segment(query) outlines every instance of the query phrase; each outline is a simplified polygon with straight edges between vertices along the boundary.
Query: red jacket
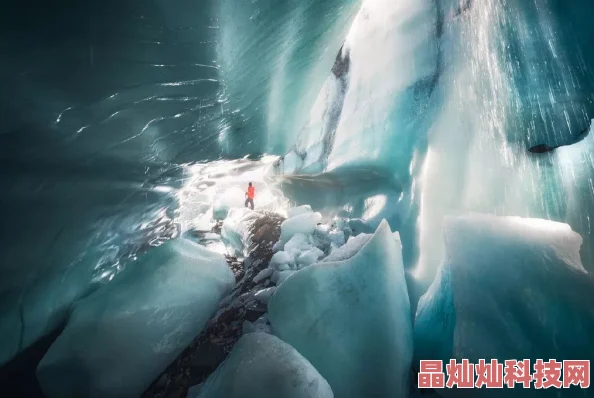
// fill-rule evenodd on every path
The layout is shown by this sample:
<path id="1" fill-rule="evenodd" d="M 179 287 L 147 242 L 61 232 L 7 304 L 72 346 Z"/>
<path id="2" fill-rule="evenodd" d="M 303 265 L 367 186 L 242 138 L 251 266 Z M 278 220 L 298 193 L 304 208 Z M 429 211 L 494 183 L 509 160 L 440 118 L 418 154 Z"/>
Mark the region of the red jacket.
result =
<path id="1" fill-rule="evenodd" d="M 255 195 L 255 189 L 252 185 L 251 187 L 248 187 L 247 195 L 249 199 L 254 199 Z"/>

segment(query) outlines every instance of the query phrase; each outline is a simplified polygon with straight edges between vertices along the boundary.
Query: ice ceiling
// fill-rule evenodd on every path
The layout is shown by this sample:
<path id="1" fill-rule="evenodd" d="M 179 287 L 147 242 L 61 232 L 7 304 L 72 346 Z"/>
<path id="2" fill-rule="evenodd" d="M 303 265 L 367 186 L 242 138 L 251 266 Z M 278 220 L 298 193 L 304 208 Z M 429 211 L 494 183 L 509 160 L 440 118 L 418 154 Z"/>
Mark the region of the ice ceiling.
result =
<path id="1" fill-rule="evenodd" d="M 0 205 L 2 248 L 0 252 L 0 364 L 61 325 L 72 303 L 107 281 L 152 244 L 178 235 L 179 191 L 195 178 L 187 164 L 277 155 L 275 184 L 296 204 L 308 203 L 325 214 L 362 218 L 375 229 L 385 217 L 402 238 L 404 262 L 419 296 L 432 281 L 443 256 L 443 217 L 473 212 L 535 217 L 567 223 L 582 236 L 581 257 L 586 270 L 594 270 L 590 216 L 594 209 L 592 133 L 581 141 L 541 155 L 527 152 L 534 145 L 564 146 L 589 129 L 594 115 L 594 67 L 592 5 L 589 0 L 326 0 L 182 0 L 8 2 L 0 15 Z"/>

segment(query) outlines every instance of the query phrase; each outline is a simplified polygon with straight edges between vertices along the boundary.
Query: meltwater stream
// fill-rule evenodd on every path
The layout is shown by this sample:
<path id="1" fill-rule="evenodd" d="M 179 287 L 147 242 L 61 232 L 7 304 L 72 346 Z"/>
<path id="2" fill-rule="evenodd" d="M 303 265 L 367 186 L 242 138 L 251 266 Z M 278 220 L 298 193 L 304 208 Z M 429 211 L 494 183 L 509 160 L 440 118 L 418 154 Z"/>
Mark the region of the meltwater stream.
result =
<path id="1" fill-rule="evenodd" d="M 354 246 L 388 272 L 368 275 L 373 284 L 383 276 L 401 290 L 401 266 L 412 320 L 420 320 L 414 339 L 415 360 L 485 354 L 494 358 L 523 351 L 479 350 L 477 344 L 499 347 L 495 337 L 477 338 L 467 326 L 482 320 L 469 303 L 480 299 L 498 317 L 501 334 L 533 343 L 529 355 L 567 355 L 582 351 L 585 359 L 593 359 L 592 284 L 594 237 L 590 220 L 594 205 L 592 120 L 594 116 L 593 4 L 588 0 L 383 0 L 62 1 L 53 3 L 34 1 L 5 3 L 0 19 L 0 346 L 0 396 L 43 396 L 35 374 L 38 363 L 73 316 L 80 300 L 117 300 L 121 277 L 149 287 L 152 279 L 141 272 L 171 257 L 171 270 L 186 270 L 182 258 L 198 258 L 182 244 L 188 232 L 216 229 L 231 210 L 243 207 L 245 184 L 255 183 L 258 209 L 287 217 L 296 206 L 309 205 L 330 226 L 334 219 L 347 221 L 350 234 L 375 234 L 369 247 Z M 355 387 L 335 384 L 338 379 L 358 379 L 321 360 L 279 313 L 275 312 L 286 355 L 301 364 L 300 354 L 314 366 L 305 374 L 319 374 L 332 391 L 365 391 L 368 375 Z M 334 283 L 311 269 L 284 290 L 309 292 L 309 280 Z M 403 308 L 392 290 L 377 289 L 388 309 Z M 499 277 L 508 295 L 489 285 L 477 293 L 467 281 L 482 284 Z M 408 344 L 411 324 L 398 338 L 398 355 L 409 356 Z M 109 393 L 90 390 L 96 380 L 90 374 L 72 396 L 86 389 L 89 397 Z M 526 284 L 490 269 L 501 262 L 500 271 L 519 272 Z M 330 298 L 310 292 L 321 303 L 336 306 L 340 295 Z M 371 340 L 355 334 L 344 338 L 353 345 Z M 211 285 L 222 293 L 228 289 L 223 276 Z M 444 342 L 430 333 L 437 322 L 443 329 Z M 399 232 L 399 249 L 390 241 L 391 231 Z M 466 259 L 481 253 L 490 256 L 474 263 Z M 148 375 L 133 391 L 149 387 Z M 210 246 L 215 252 L 226 252 L 223 243 Z M 401 315 L 382 317 L 406 324 Z M 389 257 L 380 257 L 373 250 L 385 250 Z M 401 385 L 377 391 L 401 391 Z M 525 301 L 505 301 L 513 294 Z M 276 344 L 257 338 L 253 344 Z M 305 311 L 293 303 L 288 311 Z M 568 344 L 571 329 L 578 336 Z M 536 263 L 539 271 L 522 267 Z M 351 272 L 361 272 L 355 260 Z M 464 247 L 462 236 L 474 246 Z M 386 368 L 403 369 L 388 362 Z M 530 334 L 539 327 L 543 335 Z"/>

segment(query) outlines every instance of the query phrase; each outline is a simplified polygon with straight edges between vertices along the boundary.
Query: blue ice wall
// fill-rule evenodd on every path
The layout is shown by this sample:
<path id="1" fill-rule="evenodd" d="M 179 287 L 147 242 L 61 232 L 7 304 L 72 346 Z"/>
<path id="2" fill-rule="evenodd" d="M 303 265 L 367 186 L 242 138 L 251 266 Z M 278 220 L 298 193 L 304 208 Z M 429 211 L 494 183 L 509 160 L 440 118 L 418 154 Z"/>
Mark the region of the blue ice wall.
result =
<path id="1" fill-rule="evenodd" d="M 431 281 L 443 255 L 442 230 L 443 217 L 474 211 L 502 215 L 527 216 L 567 222 L 583 237 L 582 258 L 585 268 L 592 270 L 591 249 L 594 245 L 588 219 L 592 207 L 590 154 L 592 147 L 588 140 L 544 154 L 534 154 L 527 151 L 534 144 L 556 145 L 573 143 L 580 132 L 588 131 L 594 110 L 591 97 L 594 88 L 591 73 L 592 64 L 585 56 L 590 28 L 581 18 L 573 18 L 570 12 L 560 12 L 561 2 L 518 1 L 506 2 L 469 2 L 464 8 L 444 7 L 444 28 L 441 42 L 444 59 L 444 66 L 438 90 L 442 93 L 442 105 L 428 133 L 429 141 L 424 167 L 419 179 L 421 186 L 420 212 L 418 222 L 420 257 L 414 275 L 424 283 Z M 587 9 L 592 6 L 582 2 L 568 7 Z"/>
<path id="2" fill-rule="evenodd" d="M 283 138 L 304 119 L 332 65 L 360 3 L 354 0 L 308 1 L 238 1 L 140 0 L 85 2 L 67 0 L 58 2 L 7 2 L 0 17 L 0 128 L 1 237 L 0 329 L 5 336 L 0 351 L 0 364 L 64 321 L 72 301 L 89 293 L 97 282 L 106 282 L 131 258 L 159 240 L 177 236 L 174 223 L 178 189 L 186 178 L 181 165 L 191 162 L 259 154 L 284 147 Z"/>

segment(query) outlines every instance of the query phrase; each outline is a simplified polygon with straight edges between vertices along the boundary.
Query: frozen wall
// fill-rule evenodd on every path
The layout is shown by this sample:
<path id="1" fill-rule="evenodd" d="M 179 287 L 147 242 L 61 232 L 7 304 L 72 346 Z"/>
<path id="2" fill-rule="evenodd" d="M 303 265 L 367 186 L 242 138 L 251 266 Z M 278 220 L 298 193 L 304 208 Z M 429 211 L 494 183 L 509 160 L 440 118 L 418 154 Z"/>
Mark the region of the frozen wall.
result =
<path id="1" fill-rule="evenodd" d="M 414 150 L 424 138 L 431 95 L 435 88 L 440 68 L 438 42 L 438 9 L 435 2 L 428 0 L 416 1 L 408 0 L 395 2 L 384 0 L 368 0 L 364 4 L 349 33 L 342 51 L 342 57 L 337 60 L 335 68 L 348 61 L 345 73 L 339 77 L 334 74 L 330 75 L 311 113 L 309 121 L 293 151 L 303 157 L 306 166 L 316 161 L 324 164 L 324 170 L 335 170 L 342 167 L 372 164 L 377 167 L 388 166 L 403 180 L 410 180 L 409 167 Z M 293 153 L 285 155 L 285 172 L 293 167 Z M 315 144 L 325 140 L 332 141 L 323 151 L 319 151 Z M 329 129 L 325 123 L 330 120 L 334 121 L 335 129 Z"/>
<path id="2" fill-rule="evenodd" d="M 439 96 L 435 94 L 442 63 L 439 45 L 440 25 L 440 3 L 429 0 L 406 0 L 402 1 L 366 0 L 353 24 L 341 52 L 310 114 L 310 118 L 293 149 L 287 153 L 279 163 L 278 173 L 314 173 L 327 172 L 334 183 L 323 186 L 315 184 L 311 187 L 300 185 L 300 192 L 288 194 L 298 202 L 317 204 L 320 197 L 331 198 L 319 207 L 340 207 L 342 216 L 363 217 L 376 227 L 382 218 L 388 219 L 392 227 L 403 232 L 403 255 L 407 264 L 414 262 L 417 256 L 415 233 L 418 209 L 415 201 L 416 181 L 421 166 L 426 145 L 427 131 L 439 106 Z M 303 199 L 303 191 L 308 194 L 315 199 Z"/>
<path id="3" fill-rule="evenodd" d="M 225 107 L 233 113 L 223 133 L 231 145 L 240 143 L 244 152 L 255 151 L 282 154 L 293 144 L 330 69 L 360 5 L 359 0 L 334 0 L 330 1 L 308 0 L 286 0 L 282 1 L 260 0 L 239 2 L 231 0 L 222 1 L 218 13 L 218 20 L 221 33 L 218 56 L 225 87 L 224 93 Z"/>
<path id="4" fill-rule="evenodd" d="M 401 232 L 405 261 L 423 290 L 432 280 L 443 256 L 442 221 L 444 216 L 476 211 L 498 214 L 538 217 L 567 222 L 585 238 L 582 253 L 585 268 L 592 269 L 591 249 L 594 244 L 589 221 L 592 204 L 591 135 L 577 144 L 579 134 L 587 132 L 594 114 L 593 58 L 588 48 L 593 32 L 585 15 L 593 6 L 585 1 L 567 3 L 559 0 L 532 1 L 398 1 L 366 0 L 348 36 L 342 53 L 348 52 L 349 66 L 342 92 L 337 88 L 337 77 L 331 74 L 310 115 L 310 121 L 293 150 L 287 153 L 278 166 L 279 172 L 292 173 L 334 172 L 348 178 L 353 167 L 381 170 L 391 174 L 401 195 L 387 195 L 382 208 L 400 216 L 389 221 Z M 534 154 L 527 150 L 542 143 L 551 147 L 573 143 L 550 153 Z M 331 145 L 321 149 L 317 142 L 328 136 L 327 122 L 335 119 Z M 369 190 L 368 197 L 377 196 L 376 190 Z"/>
<path id="5" fill-rule="evenodd" d="M 555 145 L 573 142 L 576 135 L 588 129 L 594 113 L 591 97 L 594 84 L 588 68 L 594 66 L 583 59 L 585 26 L 581 25 L 582 20 L 571 16 L 578 4 L 573 3 L 561 12 L 566 3 L 551 1 L 508 2 L 486 1 L 471 4 L 461 13 L 452 15 L 446 25 L 442 42 L 444 53 L 449 54 L 438 89 L 444 93 L 443 106 L 435 123 L 429 131 L 429 147 L 421 179 L 420 249 L 421 257 L 415 274 L 423 280 L 431 280 L 443 254 L 441 235 L 443 216 L 472 211 L 536 217 L 568 222 L 585 239 L 582 254 L 585 267 L 591 270 L 593 265 L 589 254 L 593 243 L 587 219 L 593 202 L 590 189 L 591 165 L 588 161 L 591 148 L 591 137 L 570 147 L 561 148 L 549 154 L 530 154 L 526 148 L 539 144 Z"/>

